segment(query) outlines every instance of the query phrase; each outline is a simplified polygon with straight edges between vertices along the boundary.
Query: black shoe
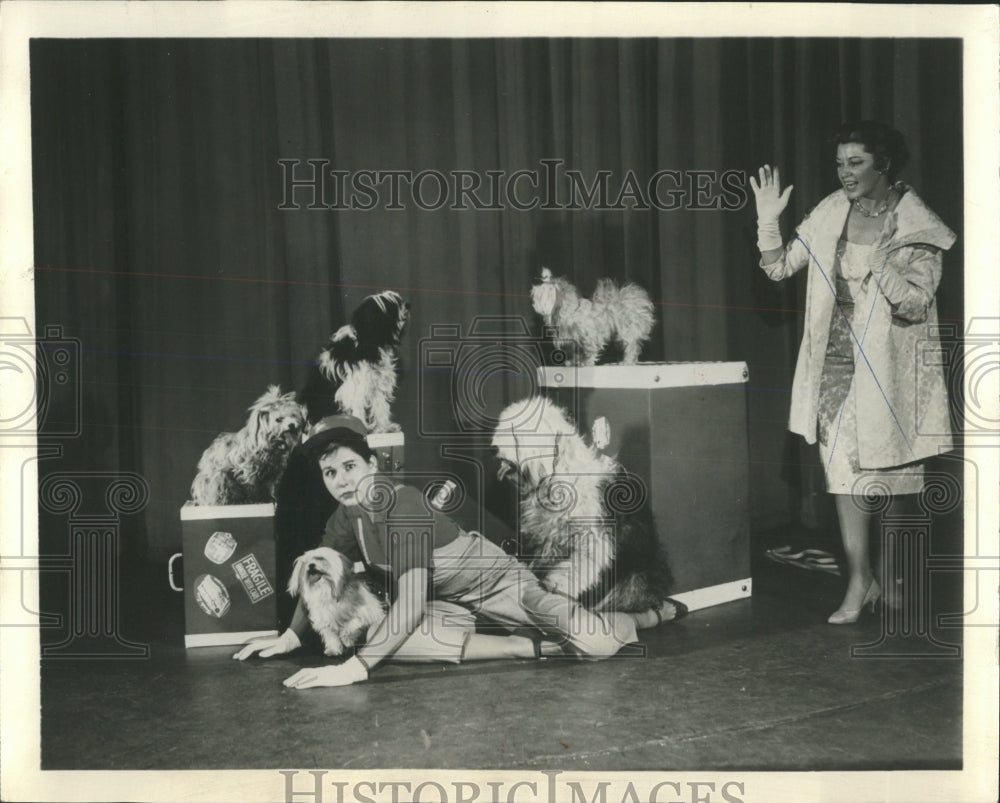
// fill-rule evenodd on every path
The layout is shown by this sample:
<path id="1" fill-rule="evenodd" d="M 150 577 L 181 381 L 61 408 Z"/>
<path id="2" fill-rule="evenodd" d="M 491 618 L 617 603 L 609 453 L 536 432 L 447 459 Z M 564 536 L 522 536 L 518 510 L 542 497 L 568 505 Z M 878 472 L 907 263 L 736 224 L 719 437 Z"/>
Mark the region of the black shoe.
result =
<path id="1" fill-rule="evenodd" d="M 663 623 L 664 621 L 675 622 L 686 617 L 689 611 L 685 604 L 672 598 L 668 597 L 664 599 L 664 603 L 670 603 L 674 608 L 675 612 L 673 617 L 668 620 L 664 620 L 659 609 L 654 609 L 658 619 L 658 625 Z"/>

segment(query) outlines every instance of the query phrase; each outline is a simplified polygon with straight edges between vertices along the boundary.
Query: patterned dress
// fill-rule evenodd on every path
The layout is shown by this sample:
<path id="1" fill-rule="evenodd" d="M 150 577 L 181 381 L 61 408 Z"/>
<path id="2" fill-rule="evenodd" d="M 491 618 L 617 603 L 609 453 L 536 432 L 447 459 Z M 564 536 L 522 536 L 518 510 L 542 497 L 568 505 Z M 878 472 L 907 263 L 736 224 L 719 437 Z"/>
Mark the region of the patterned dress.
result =
<path id="1" fill-rule="evenodd" d="M 870 278 L 869 259 L 874 246 L 857 244 L 841 239 L 837 246 L 834 273 L 836 289 L 836 301 L 831 315 L 829 336 L 820 382 L 818 410 L 818 441 L 825 472 L 828 492 L 838 494 L 856 494 L 893 495 L 919 493 L 923 486 L 923 464 L 918 462 L 892 469 L 861 470 L 859 464 L 858 429 L 856 410 L 857 400 L 854 378 L 856 361 L 863 358 L 866 331 L 855 327 L 855 298 L 861 297 L 862 283 Z M 854 350 L 860 345 L 857 356 Z"/>

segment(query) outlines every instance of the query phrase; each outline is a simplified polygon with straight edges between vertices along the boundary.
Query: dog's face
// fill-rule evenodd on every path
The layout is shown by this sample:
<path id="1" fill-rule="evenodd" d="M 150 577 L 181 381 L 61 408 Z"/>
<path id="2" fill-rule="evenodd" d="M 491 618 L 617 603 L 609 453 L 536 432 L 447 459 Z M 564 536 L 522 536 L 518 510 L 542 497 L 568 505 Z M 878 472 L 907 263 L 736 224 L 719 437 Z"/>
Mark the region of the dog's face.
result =
<path id="1" fill-rule="evenodd" d="M 270 386 L 267 392 L 258 399 L 249 409 L 250 416 L 248 422 L 252 437 L 261 448 L 271 448 L 281 452 L 287 452 L 294 448 L 301 440 L 306 420 L 306 412 L 304 407 L 295 401 L 295 393 L 282 394 L 277 386 Z"/>
<path id="2" fill-rule="evenodd" d="M 353 314 L 351 324 L 355 331 L 358 340 L 381 346 L 391 346 L 398 345 L 409 318 L 410 306 L 396 291 L 385 291 L 367 297 Z"/>
<path id="3" fill-rule="evenodd" d="M 570 303 L 579 298 L 576 288 L 566 278 L 554 276 L 548 268 L 543 268 L 537 281 L 533 286 L 531 291 L 532 305 L 536 313 L 547 318 L 559 317 L 561 305 Z"/>
<path id="4" fill-rule="evenodd" d="M 500 465 L 496 476 L 502 480 L 520 475 L 527 483 L 528 487 L 536 488 L 555 471 L 561 443 L 570 437 L 579 438 L 575 428 L 568 418 L 564 410 L 543 397 L 531 397 L 510 405 L 501 413 L 492 440 L 492 446 Z"/>
<path id="5" fill-rule="evenodd" d="M 554 311 L 558 297 L 558 286 L 551 272 L 548 268 L 543 267 L 537 281 L 533 286 L 531 292 L 532 306 L 536 313 L 542 316 L 550 316 Z"/>
<path id="6" fill-rule="evenodd" d="M 328 547 L 320 547 L 306 552 L 297 558 L 294 564 L 287 591 L 294 597 L 301 595 L 306 601 L 322 597 L 333 599 L 340 599 L 346 580 L 351 576 L 352 567 L 347 557 L 341 553 Z"/>

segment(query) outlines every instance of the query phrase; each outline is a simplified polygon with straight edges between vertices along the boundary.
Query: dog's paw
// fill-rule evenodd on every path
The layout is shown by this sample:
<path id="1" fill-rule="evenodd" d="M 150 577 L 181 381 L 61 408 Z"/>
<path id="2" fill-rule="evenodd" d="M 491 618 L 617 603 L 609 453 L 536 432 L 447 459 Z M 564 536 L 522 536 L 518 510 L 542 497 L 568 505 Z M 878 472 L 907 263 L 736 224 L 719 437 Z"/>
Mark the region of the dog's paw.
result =
<path id="1" fill-rule="evenodd" d="M 384 432 L 390 433 L 399 432 L 401 431 L 401 427 L 398 423 L 392 422 L 388 422 L 383 429 Z"/>
<path id="2" fill-rule="evenodd" d="M 340 640 L 326 639 L 324 641 L 324 654 L 327 656 L 339 656 L 343 654 L 344 650 L 344 645 Z"/>

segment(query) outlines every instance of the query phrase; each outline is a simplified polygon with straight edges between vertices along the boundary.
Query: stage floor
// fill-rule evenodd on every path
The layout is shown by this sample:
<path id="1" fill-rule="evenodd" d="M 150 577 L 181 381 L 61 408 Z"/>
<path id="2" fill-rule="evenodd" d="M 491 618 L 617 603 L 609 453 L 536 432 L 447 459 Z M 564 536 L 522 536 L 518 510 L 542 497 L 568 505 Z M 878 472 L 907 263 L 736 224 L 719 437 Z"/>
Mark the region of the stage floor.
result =
<path id="1" fill-rule="evenodd" d="M 839 600 L 839 578 L 761 561 L 759 548 L 754 562 L 754 598 L 694 612 L 683 621 L 640 632 L 648 654 L 588 664 L 571 660 L 495 662 L 450 666 L 385 665 L 369 683 L 340 689 L 286 690 L 280 681 L 301 667 L 321 663 L 319 655 L 297 655 L 239 663 L 231 660 L 232 648 L 184 649 L 181 595 L 148 598 L 150 617 L 122 635 L 151 645 L 149 659 L 120 661 L 42 660 L 42 764 L 44 769 L 99 769 L 429 768 L 607 770 L 800 770 L 959 769 L 962 764 L 962 659 L 851 658 L 851 646 L 878 642 L 884 624 L 879 614 L 854 626 L 832 627 L 824 622 Z M 954 611 L 959 589 L 935 591 L 934 607 Z M 940 642 L 961 643 L 960 629 L 937 631 Z"/>

